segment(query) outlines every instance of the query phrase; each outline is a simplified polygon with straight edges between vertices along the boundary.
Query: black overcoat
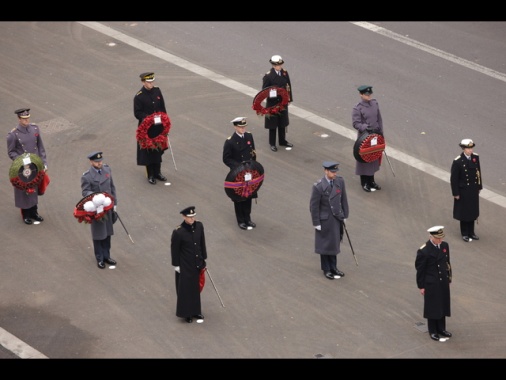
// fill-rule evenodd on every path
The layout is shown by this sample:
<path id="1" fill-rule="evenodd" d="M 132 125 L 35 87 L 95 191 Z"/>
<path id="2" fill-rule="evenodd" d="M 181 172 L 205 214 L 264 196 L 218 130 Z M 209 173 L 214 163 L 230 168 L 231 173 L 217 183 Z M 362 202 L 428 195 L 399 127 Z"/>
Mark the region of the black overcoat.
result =
<path id="1" fill-rule="evenodd" d="M 277 74 L 275 69 L 273 68 L 263 76 L 262 89 L 272 86 L 280 87 L 286 89 L 289 95 L 289 102 L 293 101 L 292 91 L 290 79 L 288 72 L 281 68 L 281 75 Z M 265 115 L 264 127 L 267 129 L 274 129 L 278 127 L 287 127 L 289 124 L 288 103 L 284 110 L 275 115 Z M 271 107 L 281 102 L 281 96 L 271 98 L 267 97 L 266 102 L 266 108 Z"/>
<path id="2" fill-rule="evenodd" d="M 201 221 L 196 221 L 191 225 L 183 222 L 173 230 L 171 241 L 171 258 L 172 266 L 180 267 L 180 273 L 176 273 L 176 287 L 177 299 L 176 316 L 183 318 L 192 317 L 201 314 L 200 281 L 200 270 L 206 267 L 207 252 L 205 238 L 204 226 Z"/>
<path id="3" fill-rule="evenodd" d="M 150 90 L 148 90 L 143 86 L 134 97 L 134 115 L 138 122 L 138 126 L 141 124 L 145 117 L 149 116 L 156 112 L 162 112 L 167 113 L 163 96 L 160 88 L 155 86 Z M 152 164 L 161 163 L 164 150 L 156 149 L 142 149 L 137 141 L 137 165 L 144 166 Z M 151 137 L 155 137 L 161 133 L 163 129 L 163 124 L 155 125 L 149 128 L 148 135 Z"/>
<path id="4" fill-rule="evenodd" d="M 482 187 L 483 189 L 479 155 L 473 152 L 469 161 L 463 152 L 458 156 L 452 161 L 450 180 L 451 188 L 453 196 L 461 196 L 458 200 L 454 198 L 453 215 L 454 219 L 462 221 L 473 221 L 479 218 L 479 194 Z"/>
<path id="5" fill-rule="evenodd" d="M 418 289 L 425 289 L 423 317 L 429 319 L 438 319 L 451 316 L 451 310 L 450 285 L 452 278 L 452 273 L 450 261 L 450 251 L 448 243 L 444 241 L 440 244 L 440 249 L 436 248 L 429 239 L 423 246 L 418 249 L 415 261 L 416 275 L 416 281 Z"/>

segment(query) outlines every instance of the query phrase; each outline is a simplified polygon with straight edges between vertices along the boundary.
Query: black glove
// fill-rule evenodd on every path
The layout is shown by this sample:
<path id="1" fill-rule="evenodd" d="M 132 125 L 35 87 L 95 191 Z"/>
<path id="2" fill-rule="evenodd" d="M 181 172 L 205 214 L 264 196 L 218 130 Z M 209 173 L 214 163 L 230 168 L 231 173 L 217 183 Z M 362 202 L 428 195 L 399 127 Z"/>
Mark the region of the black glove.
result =
<path id="1" fill-rule="evenodd" d="M 113 211 L 112 214 L 112 223 L 115 224 L 118 219 L 118 215 L 116 211 Z"/>
<path id="2" fill-rule="evenodd" d="M 372 133 L 374 132 L 374 129 L 371 127 L 367 127 L 366 130 L 367 132 Z"/>

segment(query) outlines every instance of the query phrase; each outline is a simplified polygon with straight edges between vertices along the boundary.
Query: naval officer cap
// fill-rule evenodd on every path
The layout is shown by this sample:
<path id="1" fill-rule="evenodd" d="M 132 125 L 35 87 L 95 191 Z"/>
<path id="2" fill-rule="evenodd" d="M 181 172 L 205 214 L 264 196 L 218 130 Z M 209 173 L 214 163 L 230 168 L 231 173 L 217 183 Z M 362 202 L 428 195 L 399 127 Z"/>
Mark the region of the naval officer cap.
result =
<path id="1" fill-rule="evenodd" d="M 280 65 L 284 64 L 284 61 L 280 55 L 273 55 L 269 61 L 271 64 L 276 65 Z"/>
<path id="2" fill-rule="evenodd" d="M 373 93 L 372 88 L 372 86 L 367 85 L 363 85 L 357 88 L 360 94 L 369 95 Z"/>
<path id="3" fill-rule="evenodd" d="M 338 169 L 339 164 L 338 162 L 330 161 L 327 161 L 323 162 L 323 167 L 327 170 L 328 170 L 332 172 L 336 172 L 340 169 Z"/>
<path id="4" fill-rule="evenodd" d="M 445 226 L 433 226 L 427 230 L 430 234 L 436 238 L 441 238 L 445 237 L 445 235 L 443 231 L 444 227 Z"/>
<path id="5" fill-rule="evenodd" d="M 98 162 L 103 160 L 103 152 L 99 151 L 97 151 L 95 152 L 91 153 L 86 157 L 90 160 L 94 160 L 92 161 Z"/>
<path id="6" fill-rule="evenodd" d="M 17 110 L 13 113 L 17 114 L 18 118 L 29 118 L 30 116 L 30 109 L 28 108 L 22 108 Z"/>
<path id="7" fill-rule="evenodd" d="M 155 80 L 155 76 L 154 72 L 146 72 L 141 74 L 140 75 L 141 81 L 152 82 Z"/>
<path id="8" fill-rule="evenodd" d="M 180 211 L 181 214 L 187 217 L 192 217 L 196 216 L 195 206 L 190 206 Z"/>
<path id="9" fill-rule="evenodd" d="M 464 139 L 460 142 L 459 146 L 463 148 L 473 148 L 475 145 L 473 141 L 474 140 L 468 139 Z"/>
<path id="10" fill-rule="evenodd" d="M 246 117 L 237 117 L 230 122 L 235 126 L 237 126 L 244 127 L 248 125 L 246 119 Z"/>

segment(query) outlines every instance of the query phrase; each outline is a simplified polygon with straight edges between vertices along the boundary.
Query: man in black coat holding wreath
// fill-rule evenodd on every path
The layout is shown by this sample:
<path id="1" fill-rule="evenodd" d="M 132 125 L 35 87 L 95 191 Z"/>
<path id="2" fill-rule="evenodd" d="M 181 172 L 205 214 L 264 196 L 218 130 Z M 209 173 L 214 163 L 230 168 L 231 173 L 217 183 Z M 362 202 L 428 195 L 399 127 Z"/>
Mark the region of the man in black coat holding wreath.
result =
<path id="1" fill-rule="evenodd" d="M 138 122 L 138 127 L 141 125 L 145 118 L 157 112 L 161 112 L 166 113 L 166 109 L 164 99 L 160 88 L 154 85 L 155 77 L 153 72 L 140 73 L 140 76 L 143 86 L 137 93 L 134 98 L 134 115 Z M 162 156 L 167 147 L 156 149 L 143 149 L 137 141 L 137 165 L 146 167 L 146 173 L 149 183 L 153 185 L 156 184 L 156 180 L 167 181 L 167 178 L 161 174 L 161 170 Z M 148 129 L 148 137 L 153 138 L 162 133 L 164 127 L 161 120 L 155 117 L 153 125 Z"/>

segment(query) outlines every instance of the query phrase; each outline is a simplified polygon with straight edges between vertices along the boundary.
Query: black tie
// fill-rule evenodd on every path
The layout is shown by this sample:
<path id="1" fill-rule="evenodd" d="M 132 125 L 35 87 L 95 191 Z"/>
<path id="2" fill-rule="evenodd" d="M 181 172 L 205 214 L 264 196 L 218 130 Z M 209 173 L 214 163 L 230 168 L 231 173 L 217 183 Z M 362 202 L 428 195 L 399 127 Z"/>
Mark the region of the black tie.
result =
<path id="1" fill-rule="evenodd" d="M 332 179 L 330 182 L 330 186 L 333 187 L 333 183 L 334 183 Z"/>
<path id="2" fill-rule="evenodd" d="M 101 176 L 101 169 L 99 169 L 98 172 Z"/>

